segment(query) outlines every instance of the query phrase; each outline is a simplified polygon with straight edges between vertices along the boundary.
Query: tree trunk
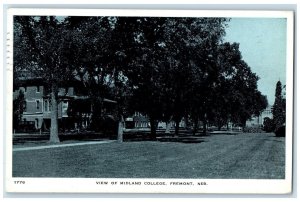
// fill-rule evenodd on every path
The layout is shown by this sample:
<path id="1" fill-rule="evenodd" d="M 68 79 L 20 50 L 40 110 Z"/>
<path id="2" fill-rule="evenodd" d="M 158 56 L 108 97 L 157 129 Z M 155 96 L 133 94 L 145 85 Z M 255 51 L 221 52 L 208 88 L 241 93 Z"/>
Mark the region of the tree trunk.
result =
<path id="1" fill-rule="evenodd" d="M 171 122 L 172 121 L 167 121 L 166 123 L 166 127 L 165 134 L 170 134 Z"/>
<path id="2" fill-rule="evenodd" d="M 101 99 L 98 100 L 95 96 L 92 96 L 91 103 L 91 128 L 96 131 L 103 129 L 102 124 L 102 110 L 103 100 Z M 80 119 L 82 118 L 81 116 Z"/>
<path id="3" fill-rule="evenodd" d="M 188 129 L 188 124 L 189 126 L 188 121 L 189 123 L 188 118 L 188 116 L 185 116 L 184 119 L 185 124 L 184 122 L 185 125 L 186 126 L 184 126 L 187 131 Z"/>
<path id="4" fill-rule="evenodd" d="M 120 115 L 118 125 L 118 142 L 122 143 L 123 141 L 123 132 L 124 124 L 124 120 L 122 115 Z"/>
<path id="5" fill-rule="evenodd" d="M 179 127 L 180 119 L 176 119 L 175 122 L 176 122 L 175 129 L 175 136 L 178 136 L 179 134 Z"/>
<path id="6" fill-rule="evenodd" d="M 151 135 L 151 139 L 154 140 L 156 140 L 156 123 L 155 119 L 151 118 L 150 119 L 151 134 L 149 135 Z"/>
<path id="7" fill-rule="evenodd" d="M 207 126 L 206 113 L 203 121 L 203 135 L 206 135 L 207 131 Z"/>
<path id="8" fill-rule="evenodd" d="M 194 121 L 193 135 L 197 135 L 196 134 L 198 130 L 198 119 L 197 117 Z"/>
<path id="9" fill-rule="evenodd" d="M 246 122 L 247 120 L 242 119 L 242 124 L 241 122 L 242 126 L 242 130 L 245 131 L 246 126 Z"/>
<path id="10" fill-rule="evenodd" d="M 53 143 L 57 143 L 60 142 L 58 135 L 58 92 L 57 87 L 54 85 L 52 85 L 51 90 L 51 104 L 52 108 L 51 115 L 51 123 L 50 134 L 50 138 L 49 142 Z"/>

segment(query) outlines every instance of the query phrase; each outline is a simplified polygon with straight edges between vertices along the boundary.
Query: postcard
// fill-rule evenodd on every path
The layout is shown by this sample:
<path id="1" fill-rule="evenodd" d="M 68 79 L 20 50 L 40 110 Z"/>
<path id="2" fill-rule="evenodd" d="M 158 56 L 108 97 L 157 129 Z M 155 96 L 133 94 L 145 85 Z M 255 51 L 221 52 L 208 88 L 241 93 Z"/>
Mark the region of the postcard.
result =
<path id="1" fill-rule="evenodd" d="M 292 11 L 192 10 L 100 9 L 24 9 L 10 8 L 7 14 L 7 65 L 5 73 L 6 81 L 5 188 L 7 192 L 56 193 L 220 193 L 259 194 L 288 194 L 292 191 L 293 134 L 293 51 L 294 27 Z"/>

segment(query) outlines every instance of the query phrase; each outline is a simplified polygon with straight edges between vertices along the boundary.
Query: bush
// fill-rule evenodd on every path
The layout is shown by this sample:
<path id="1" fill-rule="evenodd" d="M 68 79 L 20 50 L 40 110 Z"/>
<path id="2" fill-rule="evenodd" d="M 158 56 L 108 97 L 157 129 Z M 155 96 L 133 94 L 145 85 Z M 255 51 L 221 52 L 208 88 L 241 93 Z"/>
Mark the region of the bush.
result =
<path id="1" fill-rule="evenodd" d="M 113 118 L 114 117 L 108 116 L 104 116 L 102 117 L 97 117 L 93 119 L 91 124 L 90 125 L 89 129 L 96 132 L 101 132 L 105 134 L 110 136 L 115 135 L 117 134 L 118 126 L 118 121 Z"/>
<path id="2" fill-rule="evenodd" d="M 267 117 L 265 118 L 264 119 L 263 126 L 263 130 L 266 132 L 274 132 L 275 128 L 275 125 L 273 119 L 272 119 L 268 117 Z"/>
<path id="3" fill-rule="evenodd" d="M 280 127 L 278 127 L 275 131 L 276 138 L 277 137 L 285 137 L 285 126 L 284 125 Z"/>

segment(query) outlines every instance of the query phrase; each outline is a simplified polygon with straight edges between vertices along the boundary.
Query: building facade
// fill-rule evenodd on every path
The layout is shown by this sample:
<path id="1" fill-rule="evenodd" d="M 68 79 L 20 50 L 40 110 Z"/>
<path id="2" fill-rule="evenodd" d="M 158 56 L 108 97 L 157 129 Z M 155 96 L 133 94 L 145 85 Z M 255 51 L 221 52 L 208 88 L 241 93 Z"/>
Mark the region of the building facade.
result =
<path id="1" fill-rule="evenodd" d="M 50 126 L 51 112 L 51 100 L 49 94 L 46 89 L 41 79 L 28 79 L 18 83 L 18 85 L 14 86 L 13 99 L 15 99 L 19 96 L 21 91 L 24 95 L 24 105 L 23 112 L 21 116 L 21 122 L 27 122 L 34 123 L 35 129 L 43 129 L 47 130 Z M 68 113 L 69 101 L 75 98 L 74 87 L 69 86 L 67 87 L 59 88 L 59 93 L 58 114 L 58 119 L 60 120 L 64 119 L 68 119 L 69 117 Z"/>
<path id="2" fill-rule="evenodd" d="M 52 110 L 50 93 L 45 86 L 46 86 L 41 78 L 26 78 L 14 83 L 13 100 L 17 99 L 21 92 L 24 96 L 24 105 L 22 114 L 20 115 L 21 119 L 20 122 L 27 127 L 28 125 L 36 130 L 47 131 L 51 128 L 51 114 Z M 58 119 L 59 129 L 64 131 L 69 130 L 87 129 L 91 126 L 93 109 L 91 98 L 87 94 L 87 89 L 83 86 L 81 82 L 77 80 L 67 82 L 64 86 L 59 88 L 58 97 Z M 104 98 L 103 99 L 103 105 L 101 115 L 105 118 L 101 121 L 115 121 L 114 112 L 116 108 L 116 101 Z M 106 122 L 102 128 L 109 127 Z M 99 123 L 95 123 L 92 125 L 102 125 Z"/>
<path id="3" fill-rule="evenodd" d="M 246 121 L 246 126 L 249 127 L 263 126 L 264 120 L 264 119 L 268 117 L 268 118 L 272 119 L 273 117 L 272 110 L 272 106 L 268 106 L 259 116 L 254 116 L 250 119 Z"/>
<path id="4" fill-rule="evenodd" d="M 141 129 L 150 128 L 150 122 L 149 117 L 139 112 L 136 112 L 132 115 L 134 116 L 127 117 L 125 120 L 125 128 L 128 129 Z M 157 124 L 157 128 L 160 129 L 166 129 L 167 125 L 166 122 L 159 121 Z M 185 123 L 184 119 L 182 119 L 179 124 L 179 127 L 183 127 L 182 128 L 186 127 L 186 123 Z M 171 128 L 175 128 L 175 121 L 170 121 L 169 123 L 169 127 Z"/>

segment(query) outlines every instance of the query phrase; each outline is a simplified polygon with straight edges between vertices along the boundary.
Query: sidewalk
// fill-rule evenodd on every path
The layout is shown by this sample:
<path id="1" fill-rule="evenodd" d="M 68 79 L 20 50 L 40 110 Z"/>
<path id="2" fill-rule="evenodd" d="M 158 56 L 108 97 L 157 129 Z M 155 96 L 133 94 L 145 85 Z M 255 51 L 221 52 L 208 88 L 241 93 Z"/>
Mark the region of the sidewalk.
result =
<path id="1" fill-rule="evenodd" d="M 38 146 L 25 147 L 19 148 L 14 148 L 13 151 L 14 152 L 20 151 L 35 150 L 47 149 L 52 148 L 69 147 L 76 146 L 87 145 L 102 144 L 116 142 L 116 140 L 108 140 L 104 141 L 97 141 L 83 142 L 75 143 L 57 144 L 50 145 Z"/>
<path id="2" fill-rule="evenodd" d="M 99 144 L 113 142 L 114 139 L 113 139 L 106 137 L 100 136 L 100 135 L 96 133 L 74 134 L 61 134 L 60 133 L 59 138 L 61 142 L 57 144 L 53 144 L 49 143 L 50 135 L 49 133 L 36 134 L 32 133 L 19 133 L 13 136 L 13 151 L 18 151 L 33 150 L 42 149 L 53 148 L 64 147 L 82 145 L 95 144 Z"/>

